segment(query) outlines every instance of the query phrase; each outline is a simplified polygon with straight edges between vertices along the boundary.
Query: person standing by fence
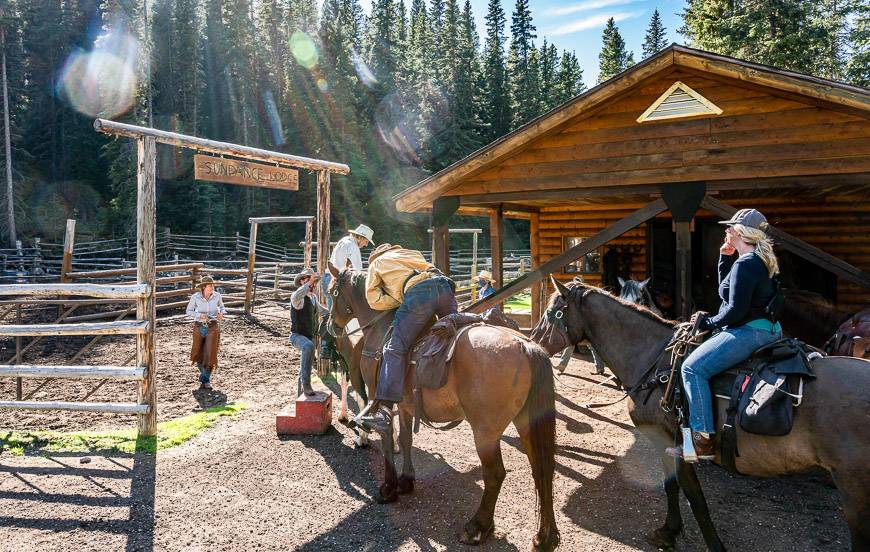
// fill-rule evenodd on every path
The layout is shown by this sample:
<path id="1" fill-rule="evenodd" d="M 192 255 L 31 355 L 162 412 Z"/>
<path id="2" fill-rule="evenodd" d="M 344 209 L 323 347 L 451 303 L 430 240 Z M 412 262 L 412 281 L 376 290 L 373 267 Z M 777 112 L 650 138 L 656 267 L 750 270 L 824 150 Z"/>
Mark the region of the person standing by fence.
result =
<path id="1" fill-rule="evenodd" d="M 226 310 L 220 293 L 216 292 L 213 279 L 208 276 L 203 276 L 198 284 L 198 291 L 191 297 L 186 310 L 187 315 L 194 319 L 192 348 L 190 358 L 191 362 L 196 364 L 199 368 L 201 389 L 211 390 L 211 376 L 217 365 L 220 337 L 219 321 L 223 320 Z"/>
<path id="2" fill-rule="evenodd" d="M 294 277 L 294 285 L 298 287 L 291 296 L 291 333 L 289 339 L 291 345 L 301 351 L 300 362 L 299 383 L 305 395 L 310 396 L 315 394 L 311 384 L 311 374 L 314 358 L 314 338 L 317 327 L 317 320 L 318 314 L 328 314 L 327 310 L 321 306 L 317 298 L 316 288 L 321 278 L 320 275 L 310 269 L 305 269 Z"/>

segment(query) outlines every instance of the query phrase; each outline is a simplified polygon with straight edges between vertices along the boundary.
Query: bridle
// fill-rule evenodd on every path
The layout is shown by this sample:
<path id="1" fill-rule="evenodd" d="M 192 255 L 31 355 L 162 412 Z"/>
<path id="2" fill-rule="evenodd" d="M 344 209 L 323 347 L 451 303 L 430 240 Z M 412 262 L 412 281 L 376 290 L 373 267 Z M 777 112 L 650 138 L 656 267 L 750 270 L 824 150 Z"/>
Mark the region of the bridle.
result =
<path id="1" fill-rule="evenodd" d="M 368 322 L 349 332 L 344 325 L 340 334 L 337 333 L 337 329 L 335 325 L 332 311 L 337 304 L 337 300 L 340 296 L 340 291 L 342 284 L 342 277 L 345 272 L 341 272 L 335 280 L 332 291 L 328 293 L 333 297 L 332 306 L 327 323 L 327 331 L 336 339 L 346 338 L 372 326 L 393 311 L 389 310 L 383 311 Z M 349 317 L 353 318 L 355 313 L 347 303 L 345 306 L 345 314 Z"/>

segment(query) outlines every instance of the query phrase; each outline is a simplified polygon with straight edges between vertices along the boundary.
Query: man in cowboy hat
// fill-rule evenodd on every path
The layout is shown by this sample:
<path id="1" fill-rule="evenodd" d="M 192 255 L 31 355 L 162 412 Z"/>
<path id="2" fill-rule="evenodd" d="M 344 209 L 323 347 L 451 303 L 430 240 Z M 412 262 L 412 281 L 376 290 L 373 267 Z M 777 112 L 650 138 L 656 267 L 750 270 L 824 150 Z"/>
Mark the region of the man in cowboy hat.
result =
<path id="1" fill-rule="evenodd" d="M 352 230 L 338 241 L 332 251 L 329 261 L 331 263 L 340 270 L 347 269 L 348 265 L 358 272 L 363 270 L 361 255 L 361 248 L 370 245 L 374 245 L 372 239 L 373 235 L 373 231 L 370 227 L 361 224 L 356 229 Z M 323 286 L 325 290 L 328 287 L 331 277 L 327 271 L 323 278 Z M 331 308 L 331 298 L 327 294 L 326 299 L 326 305 L 327 309 Z"/>
<path id="2" fill-rule="evenodd" d="M 299 382 L 305 395 L 310 396 L 315 394 L 311 384 L 311 375 L 314 353 L 314 337 L 317 330 L 317 321 L 318 313 L 325 314 L 329 312 L 321 306 L 317 298 L 316 287 L 321 278 L 320 275 L 310 269 L 306 268 L 294 277 L 294 285 L 298 287 L 291 296 L 291 333 L 289 337 L 290 344 L 301 351 L 300 361 Z"/>
<path id="3" fill-rule="evenodd" d="M 485 270 L 481 270 L 477 276 L 478 284 L 478 299 L 482 299 L 494 294 L 495 292 L 494 285 L 495 281 L 490 271 Z"/>
<path id="4" fill-rule="evenodd" d="M 423 329 L 435 315 L 442 317 L 459 311 L 454 292 L 455 284 L 425 259 L 419 251 L 405 249 L 398 245 L 383 244 L 375 249 L 370 256 L 366 282 L 366 297 L 370 306 L 377 310 L 397 309 L 392 325 L 392 332 L 383 349 L 383 358 L 379 371 L 378 383 L 375 398 L 354 420 L 367 429 L 382 432 L 389 430 L 392 417 L 392 406 L 403 398 L 408 353 Z"/>
<path id="5" fill-rule="evenodd" d="M 200 371 L 200 379 L 201 389 L 208 390 L 212 389 L 210 382 L 211 374 L 217 365 L 220 337 L 219 321 L 223 320 L 226 310 L 222 300 L 221 294 L 215 291 L 214 280 L 208 276 L 203 276 L 197 285 L 198 291 L 191 297 L 185 313 L 194 320 L 192 349 L 190 358 L 192 363 L 196 363 Z"/>

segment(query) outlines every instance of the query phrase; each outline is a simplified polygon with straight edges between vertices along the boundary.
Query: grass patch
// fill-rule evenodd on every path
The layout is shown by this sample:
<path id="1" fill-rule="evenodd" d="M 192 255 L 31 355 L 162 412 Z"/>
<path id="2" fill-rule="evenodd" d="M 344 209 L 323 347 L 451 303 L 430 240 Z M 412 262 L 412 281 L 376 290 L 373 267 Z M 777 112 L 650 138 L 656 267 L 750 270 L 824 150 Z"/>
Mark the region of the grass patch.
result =
<path id="1" fill-rule="evenodd" d="M 531 294 L 527 292 L 522 292 L 512 296 L 512 297 L 505 302 L 505 307 L 511 311 L 527 310 L 531 311 Z"/>
<path id="2" fill-rule="evenodd" d="M 135 429 L 107 431 L 57 432 L 48 431 L 20 432 L 9 431 L 0 433 L 0 453 L 7 451 L 14 455 L 21 455 L 28 451 L 61 452 L 68 453 L 91 452 L 120 452 L 124 453 L 145 452 L 154 453 L 186 442 L 206 429 L 212 427 L 219 417 L 234 416 L 248 406 L 244 403 L 233 402 L 225 405 L 213 407 L 204 411 L 164 422 L 158 423 L 158 435 L 153 437 L 138 437 Z"/>

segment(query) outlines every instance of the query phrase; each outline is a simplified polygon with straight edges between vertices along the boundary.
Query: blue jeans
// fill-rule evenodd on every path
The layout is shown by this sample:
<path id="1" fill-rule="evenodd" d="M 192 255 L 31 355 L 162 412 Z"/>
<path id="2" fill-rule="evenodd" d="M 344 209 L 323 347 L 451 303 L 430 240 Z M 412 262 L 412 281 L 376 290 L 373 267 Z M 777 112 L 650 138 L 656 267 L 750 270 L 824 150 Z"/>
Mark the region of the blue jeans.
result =
<path id="1" fill-rule="evenodd" d="M 300 361 L 299 384 L 310 384 L 314 353 L 314 344 L 312 340 L 305 336 L 295 333 L 291 333 L 289 340 L 290 344 L 301 351 Z"/>
<path id="2" fill-rule="evenodd" d="M 383 356 L 375 398 L 382 401 L 401 402 L 403 396 L 408 354 L 423 329 L 435 315 L 442 317 L 458 311 L 458 305 L 449 280 L 442 276 L 436 276 L 415 285 L 405 294 L 403 302 L 397 310 L 392 325 L 392 333 L 383 350 Z"/>
<path id="3" fill-rule="evenodd" d="M 698 432 L 715 433 L 713 414 L 713 400 L 709 384 L 709 379 L 748 358 L 757 349 L 781 338 L 781 333 L 757 329 L 744 325 L 734 328 L 725 329 L 714 335 L 697 348 L 684 360 L 681 370 L 684 387 L 689 407 L 689 424 L 692 430 Z"/>

